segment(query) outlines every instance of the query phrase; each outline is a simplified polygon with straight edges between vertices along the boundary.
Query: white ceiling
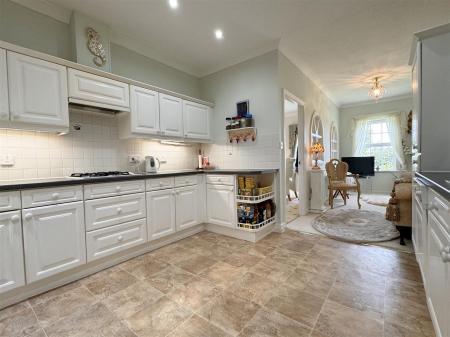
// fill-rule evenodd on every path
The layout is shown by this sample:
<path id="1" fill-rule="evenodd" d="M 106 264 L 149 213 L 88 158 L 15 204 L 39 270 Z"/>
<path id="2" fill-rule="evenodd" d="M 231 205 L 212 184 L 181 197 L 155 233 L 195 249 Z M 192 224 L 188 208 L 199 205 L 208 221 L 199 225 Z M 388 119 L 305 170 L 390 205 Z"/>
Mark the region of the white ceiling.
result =
<path id="1" fill-rule="evenodd" d="M 113 40 L 148 56 L 200 77 L 268 51 L 278 48 L 308 76 L 338 105 L 367 101 L 368 79 L 380 74 L 385 78 L 382 82 L 387 90 L 387 97 L 408 94 L 410 90 L 410 70 L 407 64 L 413 33 L 434 26 L 450 22 L 450 0 L 179 0 L 180 8 L 175 11 L 170 9 L 165 0 L 49 0 L 51 3 L 84 13 L 107 24 L 112 30 Z M 214 28 L 223 28 L 225 38 L 221 41 L 214 40 Z M 19 2 L 37 2 L 29 0 L 15 0 Z"/>

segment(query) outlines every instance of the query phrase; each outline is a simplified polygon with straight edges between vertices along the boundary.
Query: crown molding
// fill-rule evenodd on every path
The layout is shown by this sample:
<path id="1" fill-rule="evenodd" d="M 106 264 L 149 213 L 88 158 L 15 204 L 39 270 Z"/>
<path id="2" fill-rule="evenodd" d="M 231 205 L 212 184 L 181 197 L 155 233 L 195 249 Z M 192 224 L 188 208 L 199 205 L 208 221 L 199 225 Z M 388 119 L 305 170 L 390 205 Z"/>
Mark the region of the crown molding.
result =
<path id="1" fill-rule="evenodd" d="M 64 23 L 69 24 L 72 11 L 64 7 L 57 5 L 46 0 L 11 0 L 11 1 L 27 8 L 48 16 L 56 20 L 60 21 Z"/>

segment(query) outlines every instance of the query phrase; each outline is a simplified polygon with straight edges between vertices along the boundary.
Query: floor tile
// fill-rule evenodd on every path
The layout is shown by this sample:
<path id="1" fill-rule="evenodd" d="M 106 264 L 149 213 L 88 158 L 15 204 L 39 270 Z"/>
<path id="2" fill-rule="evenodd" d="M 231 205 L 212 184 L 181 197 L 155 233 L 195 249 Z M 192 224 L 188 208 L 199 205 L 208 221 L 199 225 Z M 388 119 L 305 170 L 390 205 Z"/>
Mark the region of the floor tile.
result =
<path id="1" fill-rule="evenodd" d="M 305 253 L 310 251 L 313 248 L 314 244 L 310 242 L 300 241 L 294 240 L 292 241 L 287 243 L 283 245 L 283 248 L 301 253 Z"/>
<path id="2" fill-rule="evenodd" d="M 166 337 L 230 337 L 230 335 L 224 331 L 208 322 L 207 320 L 196 315 L 195 314 Z"/>
<path id="3" fill-rule="evenodd" d="M 100 272 L 82 280 L 82 282 L 92 294 L 94 294 L 97 298 L 102 299 L 107 297 L 123 289 L 136 282 L 137 282 L 137 279 L 128 273 L 118 268 L 112 268 Z"/>
<path id="4" fill-rule="evenodd" d="M 9 315 L 0 320 L 0 337 L 20 337 L 31 336 L 35 337 L 40 336 L 41 332 L 41 328 L 39 325 L 35 315 L 31 308 L 27 308 L 23 310 L 18 311 L 11 315 Z"/>
<path id="5" fill-rule="evenodd" d="M 192 279 L 194 275 L 188 272 L 187 272 L 180 268 L 171 265 L 157 273 L 154 274 L 145 280 L 147 282 L 155 288 L 164 293 L 171 291 L 176 285 L 185 283 Z"/>
<path id="6" fill-rule="evenodd" d="M 290 250 L 289 250 L 282 248 L 276 248 L 275 250 L 271 252 L 268 256 L 269 257 L 275 261 L 289 265 L 295 268 L 298 267 L 299 263 L 306 258 L 307 254 L 308 253 L 301 253 Z"/>
<path id="7" fill-rule="evenodd" d="M 276 282 L 282 282 L 286 281 L 289 277 L 293 273 L 295 269 L 291 266 L 287 264 L 284 264 L 270 258 L 265 258 L 254 266 L 248 270 L 254 273 L 266 277 Z"/>
<path id="8" fill-rule="evenodd" d="M 225 292 L 207 304 L 197 312 L 198 314 L 212 323 L 220 327 L 235 337 L 253 317 L 260 308 L 257 304 L 244 300 L 228 292 Z"/>
<path id="9" fill-rule="evenodd" d="M 301 268 L 296 268 L 292 275 L 283 283 L 294 288 L 307 292 L 316 296 L 325 298 L 328 294 L 331 288 L 334 283 L 335 278 L 329 277 L 322 274 L 318 274 L 307 271 Z"/>
<path id="10" fill-rule="evenodd" d="M 85 307 L 95 302 L 96 298 L 84 287 L 79 287 L 67 290 L 64 292 L 60 291 L 56 296 L 48 297 L 46 301 L 33 301 L 38 305 L 33 305 L 33 309 L 40 323 L 44 327 L 73 313 L 79 310 L 84 310 Z"/>
<path id="11" fill-rule="evenodd" d="M 102 303 L 97 302 L 97 303 L 86 308 L 86 310 L 81 310 L 45 328 L 45 331 L 49 337 L 70 337 L 113 336 L 133 336 L 132 332 L 115 317 Z"/>
<path id="12" fill-rule="evenodd" d="M 211 266 L 217 262 L 217 261 L 208 257 L 200 255 L 191 255 L 191 256 L 186 258 L 186 259 L 178 261 L 179 262 L 173 263 L 177 266 L 191 273 L 196 274 L 197 274 Z"/>
<path id="13" fill-rule="evenodd" d="M 144 307 L 156 301 L 163 296 L 163 293 L 153 287 L 145 281 L 141 281 L 135 283 L 124 289 L 110 296 L 103 301 L 103 303 L 106 307 L 120 318 L 127 318 L 139 311 Z"/>
<path id="14" fill-rule="evenodd" d="M 383 337 L 383 323 L 369 318 L 368 319 L 367 315 L 357 310 L 346 307 L 331 301 L 326 301 L 314 329 L 317 333 L 311 335 L 315 337 L 367 337 Z"/>
<path id="15" fill-rule="evenodd" d="M 271 299 L 278 285 L 277 283 L 271 280 L 259 275 L 249 272 L 240 279 L 234 283 L 230 286 L 229 291 L 242 298 L 246 300 L 254 302 L 260 305 L 264 305 L 267 301 Z"/>
<path id="16" fill-rule="evenodd" d="M 134 259 L 128 261 L 119 265 L 120 268 L 135 276 L 137 278 L 141 280 L 148 278 L 167 267 L 168 263 L 156 259 L 153 255 L 147 254 Z"/>
<path id="17" fill-rule="evenodd" d="M 49 291 L 34 297 L 30 298 L 28 301 L 32 306 L 36 306 L 39 304 L 44 303 L 56 296 L 60 295 L 69 291 L 77 288 L 82 286 L 82 284 L 80 281 L 76 281 Z"/>
<path id="18" fill-rule="evenodd" d="M 241 277 L 242 277 L 245 272 L 244 268 L 235 267 L 226 263 L 219 261 L 198 275 L 210 281 L 215 285 L 219 287 L 225 288 L 229 286 Z"/>
<path id="19" fill-rule="evenodd" d="M 405 281 L 389 279 L 386 282 L 386 296 L 393 296 L 409 300 L 415 302 L 419 304 L 426 305 L 426 299 L 425 292 L 423 284 L 415 282 L 409 281 Z"/>
<path id="20" fill-rule="evenodd" d="M 170 244 L 172 245 L 165 246 L 155 250 L 145 255 L 145 259 L 149 260 L 154 259 L 168 263 L 173 263 L 180 260 L 185 259 L 190 256 L 191 252 L 190 250 L 184 247 L 186 245 L 174 244 Z"/>
<path id="21" fill-rule="evenodd" d="M 221 292 L 220 290 L 207 280 L 197 277 L 196 277 L 183 284 L 177 284 L 167 295 L 167 297 L 178 304 L 182 307 L 185 307 L 193 311 L 197 311 L 199 309 L 204 305 L 219 295 Z"/>
<path id="22" fill-rule="evenodd" d="M 263 259 L 262 257 L 253 255 L 245 252 L 243 253 L 234 253 L 223 259 L 222 261 L 227 263 L 236 267 L 250 267 L 256 264 Z"/>
<path id="23" fill-rule="evenodd" d="M 277 294 L 268 301 L 265 306 L 268 308 L 278 312 L 307 326 L 313 327 L 315 323 L 324 302 L 324 299 L 308 293 L 286 286 L 277 289 Z"/>
<path id="24" fill-rule="evenodd" d="M 188 319 L 191 315 L 190 311 L 180 307 L 174 302 L 164 296 L 154 303 L 148 305 L 127 319 L 126 320 L 132 331 L 140 337 L 160 337 L 165 336 L 174 330 L 178 326 Z"/>
<path id="25" fill-rule="evenodd" d="M 30 306 L 29 301 L 24 301 L 17 304 L 7 307 L 3 309 L 0 309 L 0 321 L 11 316 L 16 315 L 20 312 L 30 308 Z"/>
<path id="26" fill-rule="evenodd" d="M 435 336 L 434 332 L 423 333 L 422 331 L 412 330 L 407 327 L 404 327 L 395 323 L 385 322 L 384 325 L 384 337 L 435 337 Z"/>
<path id="27" fill-rule="evenodd" d="M 276 312 L 261 308 L 255 315 L 239 335 L 239 337 L 261 337 L 265 336 L 276 337 L 309 337 L 311 330 L 295 321 L 288 318 Z"/>

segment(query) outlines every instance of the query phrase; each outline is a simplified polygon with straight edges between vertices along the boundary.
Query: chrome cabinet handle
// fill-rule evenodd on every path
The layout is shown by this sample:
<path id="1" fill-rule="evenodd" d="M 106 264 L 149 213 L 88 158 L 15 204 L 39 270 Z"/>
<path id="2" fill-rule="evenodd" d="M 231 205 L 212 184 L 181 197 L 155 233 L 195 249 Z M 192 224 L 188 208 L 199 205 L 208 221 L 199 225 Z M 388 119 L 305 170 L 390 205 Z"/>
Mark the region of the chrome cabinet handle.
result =
<path id="1" fill-rule="evenodd" d="M 52 199 L 57 199 L 59 197 L 59 193 L 53 193 L 52 195 Z"/>
<path id="2" fill-rule="evenodd" d="M 27 215 L 26 213 L 24 217 L 25 219 L 26 220 L 31 220 L 33 218 L 33 214 L 31 213 L 27 213 Z"/>
<path id="3" fill-rule="evenodd" d="M 15 223 L 19 221 L 20 220 L 20 216 L 18 215 L 13 215 L 10 220 L 11 220 L 11 222 Z"/>
<path id="4" fill-rule="evenodd" d="M 446 262 L 450 262 L 450 246 L 447 246 L 443 248 L 441 252 L 441 257 L 443 261 L 443 262 L 448 263 Z"/>

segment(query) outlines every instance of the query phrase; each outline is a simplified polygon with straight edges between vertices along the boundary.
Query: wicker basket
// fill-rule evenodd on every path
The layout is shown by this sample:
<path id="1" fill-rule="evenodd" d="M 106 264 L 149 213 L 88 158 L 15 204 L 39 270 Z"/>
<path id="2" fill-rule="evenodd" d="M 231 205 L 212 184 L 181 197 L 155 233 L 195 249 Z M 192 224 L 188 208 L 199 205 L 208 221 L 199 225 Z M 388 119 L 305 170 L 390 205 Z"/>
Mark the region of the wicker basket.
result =
<path id="1" fill-rule="evenodd" d="M 269 186 L 265 187 L 260 187 L 255 189 L 256 195 L 261 195 L 272 192 L 273 190 L 272 186 Z"/>

